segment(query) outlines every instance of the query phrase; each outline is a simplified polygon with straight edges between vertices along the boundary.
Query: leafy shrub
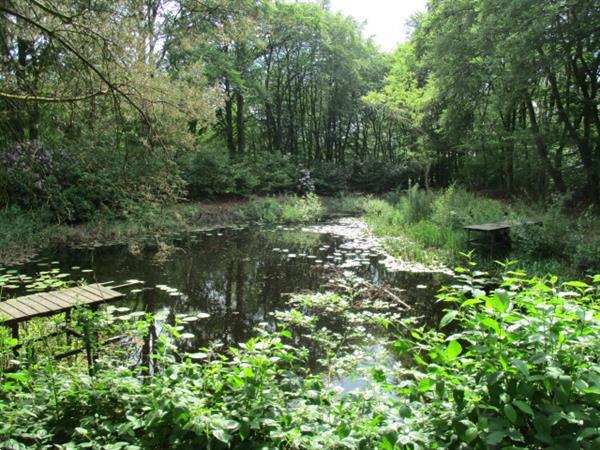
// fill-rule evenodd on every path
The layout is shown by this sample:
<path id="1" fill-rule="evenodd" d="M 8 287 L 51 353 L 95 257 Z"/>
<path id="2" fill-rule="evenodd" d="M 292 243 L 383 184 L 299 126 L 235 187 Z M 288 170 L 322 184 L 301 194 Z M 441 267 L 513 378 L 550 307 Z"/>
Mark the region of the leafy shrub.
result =
<path id="1" fill-rule="evenodd" d="M 598 360 L 600 275 L 588 284 L 580 281 L 560 283 L 557 277 L 530 278 L 524 273 L 507 271 L 498 288 L 485 290 L 490 281 L 484 274 L 460 269 L 460 276 L 436 298 L 448 306 L 438 328 L 388 312 L 398 305 L 363 295 L 347 282 L 344 293 L 297 294 L 290 299 L 291 311 L 277 311 L 276 317 L 304 335 L 294 336 L 290 331 L 268 332 L 259 328 L 259 336 L 221 355 L 208 348 L 192 354 L 180 354 L 172 344 L 180 336 L 176 326 L 163 323 L 163 333 L 155 342 L 153 359 L 158 369 L 150 376 L 146 368 L 127 368 L 115 353 L 100 359 L 95 375 L 43 358 L 6 373 L 0 364 L 0 447 L 17 449 L 55 447 L 74 448 L 169 448 L 370 449 L 489 448 L 518 449 L 561 448 L 594 449 L 600 445 L 600 364 Z M 308 370 L 308 351 L 297 343 L 303 338 L 321 346 L 324 360 L 335 359 L 334 375 L 340 367 L 360 364 L 350 355 L 339 355 L 364 339 L 367 324 L 381 324 L 394 331 L 392 351 L 396 358 L 376 357 L 359 373 L 365 385 L 348 393 L 334 387 Z M 0 362 L 13 357 L 14 340 L 0 326 Z M 151 316 L 132 324 L 129 332 L 139 340 L 150 333 Z M 81 319 L 81 326 L 103 326 L 106 319 L 87 312 Z M 323 326 L 331 319 L 343 324 L 342 330 Z M 385 337 L 372 335 L 371 339 L 379 342 Z"/>
<path id="2" fill-rule="evenodd" d="M 219 148 L 214 149 L 208 148 L 187 156 L 180 161 L 183 177 L 187 183 L 189 195 L 193 198 L 200 198 L 204 196 L 230 195 L 247 196 L 258 194 L 269 194 L 293 192 L 297 189 L 298 181 L 301 177 L 300 170 L 288 156 L 277 153 L 271 153 L 267 152 L 246 156 L 239 160 L 231 161 L 225 151 Z"/>
<path id="3" fill-rule="evenodd" d="M 259 193 L 268 194 L 290 193 L 298 191 L 301 187 L 299 184 L 304 174 L 300 166 L 288 155 L 277 153 L 263 152 L 252 156 L 242 163 L 248 165 L 257 177 L 259 181 L 253 194 Z"/>
<path id="4" fill-rule="evenodd" d="M 338 198 L 327 198 L 323 199 L 326 209 L 329 214 L 336 214 L 348 216 L 349 215 L 357 215 L 365 213 L 369 209 L 369 205 L 373 200 L 372 196 L 356 195 L 347 194 Z"/>
<path id="5" fill-rule="evenodd" d="M 283 204 L 282 215 L 282 220 L 285 222 L 295 222 L 293 223 L 315 221 L 321 218 L 323 211 L 323 206 L 319 197 L 312 193 L 310 193 L 302 197 L 287 197 Z"/>
<path id="6" fill-rule="evenodd" d="M 192 198 L 196 198 L 207 195 L 211 196 L 219 194 L 231 194 L 236 193 L 236 183 L 232 173 L 226 153 L 218 151 L 204 151 L 200 150 L 193 155 L 186 155 L 187 158 L 179 162 L 182 169 L 182 176 L 186 181 L 189 194 Z"/>
<path id="7" fill-rule="evenodd" d="M 242 212 L 243 218 L 247 220 L 251 220 L 262 223 L 299 223 L 315 221 L 321 218 L 324 212 L 323 206 L 319 197 L 314 194 L 308 194 L 302 197 L 296 196 L 286 196 L 278 198 L 269 197 L 252 201 Z"/>
<path id="8" fill-rule="evenodd" d="M 530 279 L 523 273 L 508 272 L 500 288 L 486 293 L 481 287 L 487 281 L 475 273 L 464 275 L 462 285 L 446 289 L 439 295 L 439 301 L 453 305 L 441 320 L 440 327 L 453 326 L 449 334 L 423 328 L 415 330 L 413 323 L 406 323 L 402 338 L 398 340 L 396 347 L 403 361 L 399 376 L 401 380 L 394 391 L 405 399 L 404 416 L 408 422 L 422 429 L 429 438 L 429 448 L 571 448 L 592 449 L 600 446 L 600 414 L 598 410 L 599 388 L 598 336 L 600 323 L 594 298 L 598 293 L 599 276 L 593 286 L 580 282 L 559 283 L 556 277 Z M 405 429 L 394 437 L 397 443 L 404 442 Z"/>
<path id="9" fill-rule="evenodd" d="M 329 196 L 338 195 L 349 190 L 349 174 L 348 168 L 332 163 L 322 162 L 314 167 L 311 172 L 311 174 L 314 180 L 315 190 L 318 194 Z"/>
<path id="10" fill-rule="evenodd" d="M 351 190 L 366 193 L 382 193 L 391 191 L 397 189 L 406 189 L 410 186 L 411 181 L 418 180 L 418 172 L 398 163 L 392 163 L 380 160 L 368 160 L 363 162 L 355 162 L 352 167 L 352 174 L 349 180 L 349 186 Z"/>
<path id="11" fill-rule="evenodd" d="M 25 211 L 17 206 L 10 206 L 0 212 L 0 246 L 5 247 L 9 247 L 12 245 L 22 245 L 33 244 L 32 240 L 32 236 L 38 236 L 48 230 L 51 225 L 52 215 L 49 211 L 42 210 L 30 211 Z"/>
<path id="12" fill-rule="evenodd" d="M 243 219 L 250 220 L 262 223 L 275 223 L 280 222 L 283 215 L 283 208 L 281 202 L 272 197 L 269 197 L 252 201 L 248 206 L 243 209 L 242 213 Z"/>
<path id="13" fill-rule="evenodd" d="M 569 244 L 571 225 L 569 219 L 561 212 L 560 207 L 553 206 L 540 216 L 541 223 L 537 225 L 522 226 L 511 229 L 511 237 L 513 241 L 521 254 L 533 259 L 556 258 L 565 258 L 565 254 L 569 248 Z"/>
<path id="14" fill-rule="evenodd" d="M 130 147 L 116 158 L 113 143 L 101 142 L 86 142 L 84 151 L 81 143 L 75 142 L 64 148 L 53 148 L 38 141 L 15 144 L 0 151 L 0 202 L 19 207 L 24 210 L 37 209 L 47 211 L 52 215 L 53 221 L 60 223 L 77 223 L 91 221 L 98 212 L 121 209 L 124 203 L 132 201 L 152 201 L 173 200 L 181 197 L 181 181 L 168 157 L 160 152 L 148 156 L 147 150 L 137 143 L 130 143 Z"/>
<path id="15" fill-rule="evenodd" d="M 408 224 L 417 222 L 431 218 L 432 206 L 434 196 L 432 192 L 420 189 L 419 185 L 417 184 L 409 189 L 404 197 L 399 202 L 397 206 L 403 218 L 404 222 Z"/>
<path id="16" fill-rule="evenodd" d="M 452 228 L 461 227 L 467 225 L 501 221 L 505 216 L 504 212 L 499 202 L 469 192 L 451 185 L 447 190 L 440 191 L 433 202 L 431 220 L 439 225 Z"/>

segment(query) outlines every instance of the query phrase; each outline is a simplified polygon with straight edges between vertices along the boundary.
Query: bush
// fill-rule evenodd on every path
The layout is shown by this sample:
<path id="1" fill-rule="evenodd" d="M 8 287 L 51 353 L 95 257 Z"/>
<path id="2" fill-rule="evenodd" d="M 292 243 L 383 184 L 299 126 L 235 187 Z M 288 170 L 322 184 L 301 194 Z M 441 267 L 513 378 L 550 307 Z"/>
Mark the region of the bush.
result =
<path id="1" fill-rule="evenodd" d="M 294 196 L 286 198 L 283 204 L 282 215 L 282 220 L 285 222 L 301 223 L 315 221 L 321 218 L 323 214 L 323 206 L 319 197 L 314 194 L 308 194 L 303 197 L 296 197 Z"/>
<path id="2" fill-rule="evenodd" d="M 410 169 L 400 164 L 379 160 L 369 160 L 361 162 L 355 162 L 352 167 L 352 174 L 349 180 L 349 186 L 351 190 L 359 192 L 370 193 L 382 193 L 391 191 L 397 189 L 406 189 L 410 186 L 411 182 L 418 179 L 418 172 Z"/>
<path id="3" fill-rule="evenodd" d="M 277 153 L 270 153 L 266 152 L 255 155 L 246 155 L 239 160 L 231 161 L 225 150 L 218 148 L 214 149 L 208 148 L 187 156 L 180 161 L 183 177 L 187 183 L 189 195 L 193 198 L 224 195 L 247 196 L 258 194 L 271 194 L 295 192 L 298 188 L 298 181 L 301 177 L 300 170 L 288 156 Z"/>
<path id="4" fill-rule="evenodd" d="M 52 213 L 46 210 L 25 211 L 17 206 L 12 206 L 0 212 L 0 247 L 9 247 L 15 245 L 34 245 L 38 243 L 37 240 L 44 240 L 43 233 L 48 230 L 51 225 L 52 219 Z M 32 242 L 33 235 L 37 237 L 36 242 Z"/>
<path id="5" fill-rule="evenodd" d="M 396 207 L 400 212 L 403 219 L 404 223 L 409 224 L 429 219 L 432 213 L 434 194 L 430 191 L 422 190 L 417 183 L 409 189 L 404 197 L 400 199 L 400 200 Z"/>
<path id="6" fill-rule="evenodd" d="M 569 242 L 571 225 L 569 220 L 561 211 L 560 207 L 553 206 L 540 216 L 541 223 L 538 225 L 532 225 L 516 227 L 511 230 L 511 237 L 519 253 L 529 258 L 535 259 L 556 258 L 565 258 L 565 254 L 569 246 Z"/>
<path id="7" fill-rule="evenodd" d="M 172 162 L 163 154 L 159 152 L 149 157 L 146 149 L 134 143 L 119 157 L 115 157 L 115 148 L 106 142 L 86 143 L 85 151 L 77 141 L 66 148 L 52 148 L 38 141 L 33 141 L 13 145 L 0 151 L 0 202 L 27 210 L 37 209 L 47 211 L 51 214 L 54 222 L 77 223 L 91 221 L 98 212 L 121 209 L 127 201 L 150 201 L 173 200 L 181 196 L 181 180 L 175 172 Z"/>
<path id="8" fill-rule="evenodd" d="M 508 272 L 499 290 L 487 292 L 481 288 L 488 281 L 475 274 L 465 274 L 462 284 L 442 291 L 438 300 L 451 306 L 441 320 L 440 328 L 452 328 L 446 333 L 422 328 L 415 330 L 414 323 L 406 323 L 396 347 L 402 362 L 402 368 L 397 375 L 401 379 L 394 392 L 403 398 L 405 420 L 428 437 L 429 448 L 565 448 L 594 449 L 600 445 L 599 381 L 598 342 L 600 323 L 594 298 L 598 293 L 598 283 L 593 286 L 577 281 L 560 284 L 556 277 L 530 279 L 524 274 Z M 404 428 L 389 441 L 399 443 L 405 440 L 406 432 Z"/>
<path id="9" fill-rule="evenodd" d="M 319 197 L 314 194 L 308 194 L 304 197 L 294 196 L 286 196 L 279 198 L 266 198 L 252 201 L 242 212 L 243 218 L 261 223 L 301 223 L 315 221 L 321 218 L 324 212 L 323 206 Z"/>
<path id="10" fill-rule="evenodd" d="M 438 194 L 433 202 L 431 220 L 441 226 L 451 228 L 456 228 L 468 225 L 481 223 L 498 222 L 505 218 L 505 213 L 500 203 L 496 201 L 463 190 L 454 186 L 451 186 Z"/>
<path id="11" fill-rule="evenodd" d="M 83 367 L 57 363 L 41 352 L 8 372 L 1 363 L 14 359 L 14 339 L 0 327 L 0 447 L 15 449 L 38 448 L 64 448 L 357 449 L 594 449 L 600 447 L 600 363 L 598 359 L 600 324 L 597 298 L 600 293 L 600 275 L 587 282 L 559 282 L 557 277 L 532 278 L 507 269 L 498 289 L 485 289 L 491 282 L 480 273 L 461 269 L 452 286 L 441 290 L 436 300 L 448 306 L 438 326 L 424 325 L 419 318 L 401 318 L 397 313 L 398 303 L 369 295 L 360 280 L 345 279 L 340 293 L 299 294 L 291 297 L 289 310 L 274 313 L 281 331 L 256 330 L 259 336 L 219 354 L 214 347 L 187 354 L 174 346 L 181 327 L 163 320 L 153 348 L 153 373 L 146 367 L 130 367 L 122 361 L 130 353 L 105 347 L 91 377 Z M 136 312 L 118 321 L 104 314 L 79 311 L 76 329 L 86 336 L 86 331 L 120 330 L 136 342 L 154 333 L 151 315 L 135 323 Z M 310 353 L 304 343 L 318 349 L 317 360 L 331 371 L 327 373 L 311 373 Z M 345 393 L 338 381 L 355 374 L 361 383 Z"/>
<path id="12" fill-rule="evenodd" d="M 339 195 L 349 190 L 349 176 L 348 169 L 342 166 L 332 163 L 323 162 L 315 166 L 311 172 L 315 186 L 315 192 L 321 195 L 330 196 Z"/>

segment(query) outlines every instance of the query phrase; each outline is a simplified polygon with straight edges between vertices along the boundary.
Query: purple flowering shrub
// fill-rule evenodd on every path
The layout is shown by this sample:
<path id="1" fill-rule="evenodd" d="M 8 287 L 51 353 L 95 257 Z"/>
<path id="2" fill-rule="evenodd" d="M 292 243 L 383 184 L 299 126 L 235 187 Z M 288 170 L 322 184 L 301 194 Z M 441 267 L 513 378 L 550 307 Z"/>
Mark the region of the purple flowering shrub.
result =
<path id="1" fill-rule="evenodd" d="M 72 148 L 62 149 L 52 148 L 39 141 L 27 141 L 8 146 L 0 150 L 0 205 L 4 205 L 24 211 L 43 211 L 48 213 L 55 222 L 77 223 L 92 220 L 100 214 L 112 214 L 118 217 L 130 202 L 159 199 L 173 183 L 164 170 L 165 165 L 159 157 L 148 158 L 141 148 L 137 153 L 134 146 L 129 147 L 130 160 L 126 166 L 121 154 L 115 154 L 114 147 L 90 142 L 86 144 L 85 150 L 81 150 L 81 144 L 73 144 Z"/>
<path id="2" fill-rule="evenodd" d="M 50 148 L 38 140 L 31 140 L 13 144 L 0 151 L 0 191 L 5 198 L 1 198 L 1 202 L 24 209 L 45 209 L 49 211 L 60 221 L 69 219 L 64 197 L 62 193 L 69 180 L 67 176 L 69 165 L 65 150 Z"/>
<path id="3" fill-rule="evenodd" d="M 56 181 L 55 172 L 57 166 L 56 161 L 64 155 L 59 151 L 53 151 L 37 140 L 15 143 L 0 153 L 0 163 L 1 183 L 5 185 L 3 190 L 10 199 L 18 198 L 20 202 L 28 203 L 39 197 L 43 197 L 44 192 L 55 188 Z M 22 205 L 26 207 L 35 205 Z"/>

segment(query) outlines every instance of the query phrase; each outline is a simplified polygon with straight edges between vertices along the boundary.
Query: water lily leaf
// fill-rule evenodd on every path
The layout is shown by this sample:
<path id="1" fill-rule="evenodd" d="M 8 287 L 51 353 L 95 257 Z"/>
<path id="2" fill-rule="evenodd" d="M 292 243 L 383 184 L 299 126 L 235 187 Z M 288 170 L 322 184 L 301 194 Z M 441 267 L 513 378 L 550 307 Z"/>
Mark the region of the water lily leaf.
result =
<path id="1" fill-rule="evenodd" d="M 183 333 L 179 335 L 180 340 L 181 339 L 191 339 L 195 337 L 196 336 L 192 333 Z"/>

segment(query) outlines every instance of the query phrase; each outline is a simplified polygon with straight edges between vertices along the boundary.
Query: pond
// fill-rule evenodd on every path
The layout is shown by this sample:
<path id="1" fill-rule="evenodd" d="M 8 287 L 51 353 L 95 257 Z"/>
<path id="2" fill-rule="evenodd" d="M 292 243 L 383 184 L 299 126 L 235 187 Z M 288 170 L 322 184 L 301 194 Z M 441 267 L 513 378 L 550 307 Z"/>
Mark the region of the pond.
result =
<path id="1" fill-rule="evenodd" d="M 248 227 L 201 230 L 187 234 L 155 237 L 133 243 L 89 248 L 58 248 L 46 250 L 38 260 L 18 268 L 21 273 L 34 274 L 49 267 L 59 267 L 76 279 L 83 278 L 90 282 L 112 282 L 119 284 L 131 279 L 143 280 L 141 291 L 128 296 L 128 300 L 120 303 L 135 309 L 161 313 L 172 320 L 176 317 L 185 318 L 185 331 L 194 335 L 186 344 L 189 349 L 203 347 L 215 340 L 229 345 L 244 341 L 252 336 L 255 326 L 261 323 L 273 323 L 272 311 L 285 310 L 289 293 L 321 289 L 324 283 L 341 271 L 352 271 L 375 284 L 385 283 L 403 289 L 402 300 L 414 307 L 412 313 L 432 318 L 438 314 L 433 298 L 437 290 L 447 279 L 447 275 L 436 273 L 421 273 L 406 271 L 388 271 L 383 263 L 382 251 L 375 243 L 358 238 L 357 233 L 343 233 L 357 224 L 349 220 L 306 228 L 268 228 Z"/>

